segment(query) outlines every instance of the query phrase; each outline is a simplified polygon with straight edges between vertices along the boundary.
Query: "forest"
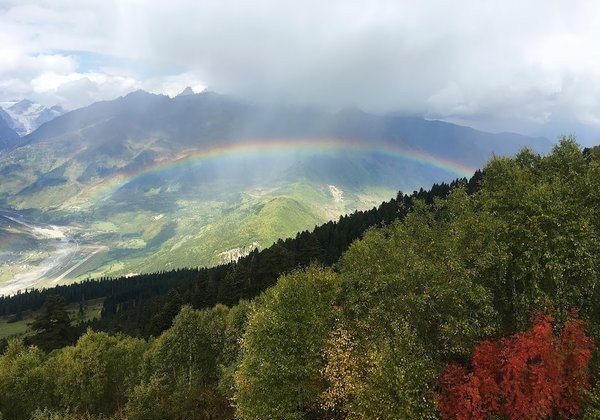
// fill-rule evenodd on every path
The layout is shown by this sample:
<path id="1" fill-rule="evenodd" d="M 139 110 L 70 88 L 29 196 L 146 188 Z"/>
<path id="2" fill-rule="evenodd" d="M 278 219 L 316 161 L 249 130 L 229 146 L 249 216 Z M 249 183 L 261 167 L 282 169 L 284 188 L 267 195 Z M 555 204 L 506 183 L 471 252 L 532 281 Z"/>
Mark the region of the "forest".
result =
<path id="1" fill-rule="evenodd" d="M 105 279 L 40 291 L 29 291 L 0 300 L 0 313 L 17 315 L 23 311 L 41 308 L 28 337 L 8 340 L 0 357 L 0 412 L 4 419 L 497 419 L 600 418 L 600 360 L 597 349 L 600 331 L 600 148 L 582 150 L 572 137 L 562 139 L 546 157 L 525 149 L 513 157 L 494 157 L 473 178 L 398 197 L 370 211 L 349 215 L 227 265 L 208 269 L 187 269 L 122 279 Z M 77 325 L 65 309 L 67 303 L 105 296 L 101 319 Z"/>

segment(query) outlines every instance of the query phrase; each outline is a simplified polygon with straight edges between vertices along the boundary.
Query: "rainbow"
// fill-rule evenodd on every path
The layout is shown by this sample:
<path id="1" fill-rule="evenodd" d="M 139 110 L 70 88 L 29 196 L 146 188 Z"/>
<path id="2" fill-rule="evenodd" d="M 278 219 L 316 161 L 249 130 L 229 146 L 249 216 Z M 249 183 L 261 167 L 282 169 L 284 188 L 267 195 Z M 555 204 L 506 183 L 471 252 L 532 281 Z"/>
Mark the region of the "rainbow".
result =
<path id="1" fill-rule="evenodd" d="M 95 196 L 108 196 L 126 184 L 144 176 L 194 164 L 229 157 L 259 156 L 268 154 L 291 153 L 323 154 L 336 152 L 374 153 L 405 160 L 442 170 L 458 177 L 470 177 L 476 169 L 462 163 L 413 149 L 399 147 L 392 145 L 375 145 L 334 139 L 318 140 L 287 140 L 262 140 L 209 147 L 201 150 L 188 150 L 171 157 L 159 160 L 148 166 L 127 172 L 123 172 L 108 178 L 93 186 L 89 192 Z"/>

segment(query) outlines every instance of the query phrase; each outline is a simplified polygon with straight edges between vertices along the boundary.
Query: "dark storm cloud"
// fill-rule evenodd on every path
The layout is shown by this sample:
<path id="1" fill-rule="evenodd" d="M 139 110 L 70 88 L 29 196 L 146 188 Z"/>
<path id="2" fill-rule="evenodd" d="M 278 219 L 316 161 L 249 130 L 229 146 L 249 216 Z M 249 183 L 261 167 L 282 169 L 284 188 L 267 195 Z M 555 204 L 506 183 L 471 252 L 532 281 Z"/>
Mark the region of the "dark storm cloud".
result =
<path id="1" fill-rule="evenodd" d="M 376 1 L 208 1 L 204 0 L 83 2 L 68 0 L 45 2 L 14 2 L 0 9 L 0 21 L 7 30 L 0 51 L 15 59 L 13 63 L 0 62 L 1 93 L 37 94 L 49 99 L 55 92 L 60 100 L 78 107 L 93 98 L 101 99 L 137 88 L 173 94 L 188 84 L 198 89 L 203 86 L 254 100 L 308 103 L 331 107 L 354 105 L 377 112 L 400 112 L 461 122 L 493 130 L 535 131 L 551 125 L 575 123 L 600 126 L 600 30 L 596 23 L 600 15 L 598 3 L 538 1 L 525 2 L 435 1 L 424 2 Z M 121 57 L 91 69 L 69 50 L 87 51 L 104 57 Z M 88 91 L 77 95 L 76 85 L 87 86 Z M 136 66 L 113 64 L 130 62 Z M 85 78 L 87 83 L 72 84 Z M 70 82 L 69 89 L 60 88 Z"/>

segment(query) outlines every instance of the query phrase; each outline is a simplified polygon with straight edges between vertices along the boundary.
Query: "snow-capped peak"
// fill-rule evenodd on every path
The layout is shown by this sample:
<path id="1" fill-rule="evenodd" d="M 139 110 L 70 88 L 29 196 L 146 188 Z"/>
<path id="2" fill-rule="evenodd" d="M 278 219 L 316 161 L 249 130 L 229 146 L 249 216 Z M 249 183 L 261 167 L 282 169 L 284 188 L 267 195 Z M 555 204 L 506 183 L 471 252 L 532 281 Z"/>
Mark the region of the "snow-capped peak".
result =
<path id="1" fill-rule="evenodd" d="M 43 105 L 31 101 L 27 99 L 0 102 L 0 107 L 4 112 L 0 116 L 5 119 L 8 125 L 20 136 L 24 136 L 30 133 L 46 122 L 47 122 L 67 112 L 62 107 L 57 105 L 49 108 Z"/>

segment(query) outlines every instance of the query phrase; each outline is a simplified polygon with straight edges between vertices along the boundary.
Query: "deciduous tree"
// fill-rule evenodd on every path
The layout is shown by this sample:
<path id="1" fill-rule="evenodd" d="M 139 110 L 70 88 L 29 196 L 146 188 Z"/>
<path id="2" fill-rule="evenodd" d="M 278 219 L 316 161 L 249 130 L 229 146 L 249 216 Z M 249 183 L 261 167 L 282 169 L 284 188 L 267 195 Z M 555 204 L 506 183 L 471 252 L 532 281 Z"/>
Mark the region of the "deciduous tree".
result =
<path id="1" fill-rule="evenodd" d="M 494 416 L 500 416 L 512 419 L 543 419 L 551 417 L 570 418 L 578 414 L 585 389 L 589 386 L 587 369 L 594 347 L 593 340 L 585 334 L 583 322 L 577 318 L 566 322 L 559 336 L 553 334 L 552 318 L 547 315 L 537 315 L 531 329 L 494 343 L 486 340 L 474 348 L 471 372 L 456 363 L 448 366 L 440 382 L 442 391 L 436 400 L 443 418 L 452 419 L 487 419 Z"/>

